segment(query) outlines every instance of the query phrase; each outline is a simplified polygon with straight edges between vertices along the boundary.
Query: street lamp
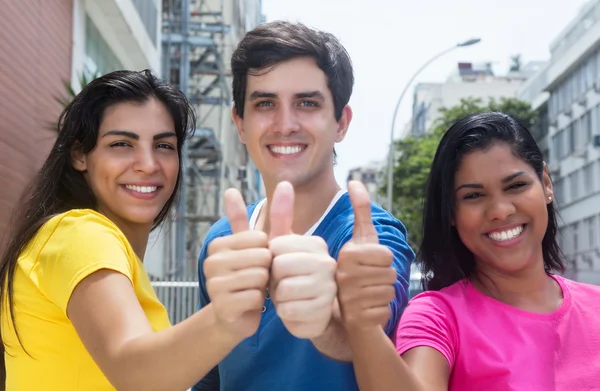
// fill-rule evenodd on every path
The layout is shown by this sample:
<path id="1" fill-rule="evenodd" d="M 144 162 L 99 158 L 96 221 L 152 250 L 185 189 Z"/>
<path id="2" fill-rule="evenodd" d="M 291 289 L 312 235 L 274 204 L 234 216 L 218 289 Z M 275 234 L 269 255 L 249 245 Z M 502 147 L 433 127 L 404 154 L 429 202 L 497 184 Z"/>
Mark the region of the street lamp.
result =
<path id="1" fill-rule="evenodd" d="M 457 48 L 469 46 L 479 43 L 482 40 L 479 38 L 473 38 L 457 44 L 435 55 L 421 66 L 414 74 L 407 83 L 402 91 L 395 107 L 390 134 L 390 144 L 389 148 L 387 169 L 388 173 L 387 188 L 387 204 L 389 213 L 393 213 L 393 176 L 394 154 L 395 150 L 394 145 L 394 133 L 396 120 L 400 105 L 403 98 L 413 81 L 428 65 L 437 59 Z"/>

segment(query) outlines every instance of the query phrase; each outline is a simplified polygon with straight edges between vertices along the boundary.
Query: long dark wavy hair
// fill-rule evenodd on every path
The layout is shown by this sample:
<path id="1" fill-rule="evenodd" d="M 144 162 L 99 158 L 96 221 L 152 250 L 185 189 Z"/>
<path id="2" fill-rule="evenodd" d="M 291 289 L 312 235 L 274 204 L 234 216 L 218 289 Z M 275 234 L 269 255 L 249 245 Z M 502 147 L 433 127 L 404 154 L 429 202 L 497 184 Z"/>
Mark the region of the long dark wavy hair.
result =
<path id="1" fill-rule="evenodd" d="M 12 229 L 7 238 L 7 246 L 0 262 L 0 311 L 9 311 L 14 326 L 15 322 L 13 307 L 13 278 L 19 256 L 44 223 L 53 216 L 72 209 L 96 209 L 97 201 L 82 173 L 74 169 L 71 164 L 71 152 L 73 148 L 80 148 L 83 153 L 88 154 L 96 147 L 99 128 L 105 110 L 110 106 L 125 102 L 143 103 L 153 98 L 164 104 L 173 119 L 176 133 L 179 159 L 179 172 L 174 192 L 154 221 L 153 229 L 157 227 L 168 215 L 178 195 L 182 173 L 182 159 L 181 152 L 185 140 L 192 135 L 196 125 L 196 117 L 193 109 L 183 93 L 168 83 L 157 78 L 149 70 L 139 71 L 116 71 L 97 78 L 85 86 L 82 90 L 64 110 L 59 118 L 57 139 L 48 157 L 14 211 Z M 5 346 L 2 342 L 0 356 L 0 390 L 4 390 L 6 374 L 4 355 Z"/>
<path id="2" fill-rule="evenodd" d="M 471 276 L 475 271 L 475 261 L 474 256 L 461 240 L 454 225 L 454 206 L 455 202 L 454 177 L 462 159 L 466 154 L 478 150 L 485 150 L 497 142 L 509 145 L 513 153 L 532 167 L 541 181 L 545 165 L 542 154 L 530 132 L 515 118 L 503 113 L 487 112 L 469 115 L 455 122 L 442 137 L 434 158 L 428 179 L 423 215 L 423 238 L 416 261 L 421 265 L 423 290 L 439 290 Z M 542 243 L 544 266 L 547 272 L 554 270 L 564 272 L 564 258 L 556 240 L 557 226 L 557 214 L 553 203 L 547 204 L 548 224 Z"/>

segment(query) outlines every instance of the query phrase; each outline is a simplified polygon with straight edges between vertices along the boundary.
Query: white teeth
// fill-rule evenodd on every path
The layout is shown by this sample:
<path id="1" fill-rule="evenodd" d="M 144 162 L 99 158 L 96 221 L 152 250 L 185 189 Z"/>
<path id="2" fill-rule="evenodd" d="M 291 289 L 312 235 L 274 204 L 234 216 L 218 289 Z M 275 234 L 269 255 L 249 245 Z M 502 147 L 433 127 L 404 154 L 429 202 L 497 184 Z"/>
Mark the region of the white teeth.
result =
<path id="1" fill-rule="evenodd" d="M 130 190 L 141 193 L 151 193 L 156 191 L 157 190 L 157 186 L 142 186 L 126 185 L 125 187 Z"/>
<path id="2" fill-rule="evenodd" d="M 521 225 L 510 230 L 499 232 L 495 232 L 488 234 L 488 238 L 489 236 L 492 240 L 499 241 L 504 241 L 512 239 L 520 235 L 523 231 L 523 225 Z"/>
<path id="3" fill-rule="evenodd" d="M 273 152 L 278 154 L 282 154 L 286 155 L 298 153 L 302 151 L 304 149 L 300 146 L 271 146 L 270 149 Z"/>

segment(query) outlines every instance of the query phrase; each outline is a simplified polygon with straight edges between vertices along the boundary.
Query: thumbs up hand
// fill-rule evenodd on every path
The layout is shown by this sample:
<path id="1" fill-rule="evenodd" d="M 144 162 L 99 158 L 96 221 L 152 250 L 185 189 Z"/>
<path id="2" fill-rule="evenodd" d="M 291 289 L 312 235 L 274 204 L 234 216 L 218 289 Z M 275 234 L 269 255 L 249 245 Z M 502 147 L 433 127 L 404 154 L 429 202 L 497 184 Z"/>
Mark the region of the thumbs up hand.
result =
<path id="1" fill-rule="evenodd" d="M 390 249 L 379 244 L 377 232 L 372 222 L 370 201 L 368 192 L 362 183 L 357 181 L 350 181 L 348 188 L 355 216 L 354 229 L 352 239 L 340 250 L 337 266 L 336 280 L 338 284 L 338 298 L 344 323 L 348 327 L 366 328 L 385 325 L 390 316 L 389 303 L 393 300 L 395 293 L 394 285 L 397 278 L 396 272 L 392 267 L 393 255 Z"/>
<path id="2" fill-rule="evenodd" d="M 262 231 L 249 230 L 246 206 L 240 193 L 235 189 L 228 189 L 224 195 L 224 206 L 232 231 L 232 235 L 214 239 L 210 244 L 208 250 L 209 255 L 204 263 L 207 290 L 218 321 L 223 330 L 227 331 L 232 338 L 240 341 L 254 334 L 259 327 L 269 276 L 269 270 L 272 260 L 272 255 L 268 247 L 268 236 Z"/>
<path id="3" fill-rule="evenodd" d="M 321 335 L 327 328 L 331 319 L 336 292 L 335 274 L 336 262 L 329 254 L 327 245 L 321 237 L 298 235 L 292 232 L 294 204 L 294 193 L 292 185 L 286 182 L 280 182 L 275 190 L 270 207 L 270 237 L 269 248 L 274 256 L 271 269 L 270 292 L 277 313 L 290 333 L 299 338 L 315 338 Z"/>

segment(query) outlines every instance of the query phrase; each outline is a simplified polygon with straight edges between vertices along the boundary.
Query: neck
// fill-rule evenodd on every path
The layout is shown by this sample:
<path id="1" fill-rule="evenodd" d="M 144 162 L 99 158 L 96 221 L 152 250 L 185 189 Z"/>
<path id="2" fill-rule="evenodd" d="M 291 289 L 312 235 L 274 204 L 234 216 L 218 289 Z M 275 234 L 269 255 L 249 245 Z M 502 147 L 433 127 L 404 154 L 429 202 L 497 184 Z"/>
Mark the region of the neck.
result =
<path id="1" fill-rule="evenodd" d="M 471 278 L 473 285 L 482 293 L 508 305 L 524 310 L 532 312 L 545 313 L 554 311 L 562 304 L 562 292 L 560 287 L 556 281 L 545 272 L 543 262 L 538 262 L 535 267 L 515 273 L 503 273 L 496 271 L 489 270 L 489 268 L 479 267 Z"/>
<path id="2" fill-rule="evenodd" d="M 143 262 L 151 228 L 151 224 L 137 224 L 125 221 L 122 219 L 107 213 L 100 211 L 102 213 L 110 219 L 121 230 L 139 259 Z"/>
<path id="3" fill-rule="evenodd" d="M 331 174 L 327 180 L 319 181 L 312 181 L 308 183 L 300 185 L 294 185 L 294 216 L 292 229 L 295 234 L 303 234 L 311 228 L 321 217 L 328 207 L 340 188 L 333 175 L 333 169 Z M 275 188 L 278 183 L 272 183 L 265 186 L 267 195 L 267 201 L 260 213 L 256 228 L 264 231 L 268 233 L 270 220 L 269 201 L 272 197 Z"/>
<path id="4" fill-rule="evenodd" d="M 137 227 L 126 227 L 118 226 L 123 232 L 139 259 L 143 262 L 147 246 L 150 231 L 150 227 L 145 228 Z"/>

